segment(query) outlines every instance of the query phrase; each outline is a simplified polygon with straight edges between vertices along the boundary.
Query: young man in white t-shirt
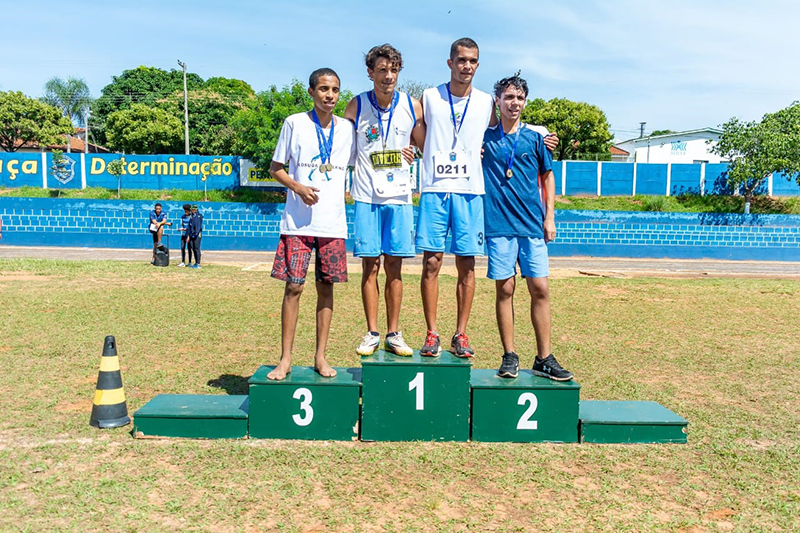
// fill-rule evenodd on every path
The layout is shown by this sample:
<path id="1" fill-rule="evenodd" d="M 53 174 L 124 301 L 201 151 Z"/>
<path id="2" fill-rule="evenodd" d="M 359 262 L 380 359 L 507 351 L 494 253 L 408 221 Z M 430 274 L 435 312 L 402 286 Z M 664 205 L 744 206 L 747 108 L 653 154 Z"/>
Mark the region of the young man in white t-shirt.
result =
<path id="1" fill-rule="evenodd" d="M 351 193 L 355 202 L 355 233 L 354 256 L 362 258 L 362 298 L 368 329 L 356 351 L 363 356 L 371 355 L 379 347 L 378 312 L 379 298 L 378 277 L 382 255 L 386 276 L 385 291 L 387 326 L 385 341 L 386 350 L 400 356 L 411 356 L 414 352 L 406 343 L 399 329 L 399 319 L 403 288 L 401 272 L 403 257 L 415 257 L 411 176 L 409 164 L 404 157 L 413 139 L 420 147 L 424 141 L 421 103 L 409 95 L 395 90 L 403 61 L 400 52 L 387 43 L 373 48 L 364 56 L 368 75 L 373 82 L 373 89 L 358 95 L 349 102 L 344 116 L 356 125 L 356 162 Z"/>
<path id="2" fill-rule="evenodd" d="M 310 75 L 308 91 L 315 103 L 312 111 L 289 116 L 283 124 L 270 167 L 270 175 L 288 189 L 286 202 L 281 221 L 281 235 L 271 275 L 286 282 L 281 315 L 281 362 L 267 375 L 270 380 L 283 380 L 291 370 L 291 352 L 296 330 L 299 306 L 312 251 L 316 250 L 315 272 L 317 293 L 315 370 L 323 377 L 333 377 L 337 372 L 326 362 L 325 353 L 333 309 L 333 283 L 347 281 L 345 241 L 347 234 L 344 196 L 347 167 L 354 164 L 354 129 L 349 121 L 333 116 L 333 110 L 339 98 L 340 79 L 332 69 L 321 68 Z"/>

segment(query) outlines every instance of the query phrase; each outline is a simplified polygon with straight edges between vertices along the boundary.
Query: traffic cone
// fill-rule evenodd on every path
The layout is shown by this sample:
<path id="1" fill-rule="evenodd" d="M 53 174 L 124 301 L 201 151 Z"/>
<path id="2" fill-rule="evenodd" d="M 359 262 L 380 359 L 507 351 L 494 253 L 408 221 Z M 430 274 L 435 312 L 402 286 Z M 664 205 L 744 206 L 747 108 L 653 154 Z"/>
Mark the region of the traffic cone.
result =
<path id="1" fill-rule="evenodd" d="M 122 426 L 130 423 L 121 375 L 115 340 L 114 336 L 107 336 L 105 339 L 90 421 L 91 426 L 101 428 L 113 428 Z"/>

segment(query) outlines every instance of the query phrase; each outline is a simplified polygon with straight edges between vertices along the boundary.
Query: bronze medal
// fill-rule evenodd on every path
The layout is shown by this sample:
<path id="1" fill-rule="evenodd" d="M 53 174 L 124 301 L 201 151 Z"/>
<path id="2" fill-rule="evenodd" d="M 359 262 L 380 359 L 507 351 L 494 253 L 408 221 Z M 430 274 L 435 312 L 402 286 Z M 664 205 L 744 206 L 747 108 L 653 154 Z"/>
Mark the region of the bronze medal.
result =
<path id="1" fill-rule="evenodd" d="M 327 167 L 326 164 L 321 164 L 318 168 L 319 172 L 322 173 L 326 172 Z"/>
<path id="2" fill-rule="evenodd" d="M 506 173 L 507 178 L 512 178 L 513 176 L 513 171 L 510 169 L 508 169 Z"/>
<path id="3" fill-rule="evenodd" d="M 326 171 L 331 171 L 333 170 L 333 166 L 332 163 L 328 162 L 326 165 Z"/>

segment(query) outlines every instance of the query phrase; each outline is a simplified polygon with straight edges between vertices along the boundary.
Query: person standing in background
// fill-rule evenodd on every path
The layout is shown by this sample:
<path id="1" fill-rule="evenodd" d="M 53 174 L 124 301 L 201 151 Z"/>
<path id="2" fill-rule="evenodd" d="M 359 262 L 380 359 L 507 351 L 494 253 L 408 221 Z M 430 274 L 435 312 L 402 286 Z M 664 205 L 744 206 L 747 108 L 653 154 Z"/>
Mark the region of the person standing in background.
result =
<path id="1" fill-rule="evenodd" d="M 189 246 L 189 239 L 187 231 L 188 224 L 191 219 L 191 204 L 184 204 L 183 206 L 184 213 L 181 217 L 181 227 L 179 231 L 182 231 L 181 240 L 181 263 L 176 266 L 181 267 L 185 267 L 187 264 L 191 264 L 193 255 L 191 246 Z M 186 261 L 187 248 L 188 250 L 188 263 Z"/>

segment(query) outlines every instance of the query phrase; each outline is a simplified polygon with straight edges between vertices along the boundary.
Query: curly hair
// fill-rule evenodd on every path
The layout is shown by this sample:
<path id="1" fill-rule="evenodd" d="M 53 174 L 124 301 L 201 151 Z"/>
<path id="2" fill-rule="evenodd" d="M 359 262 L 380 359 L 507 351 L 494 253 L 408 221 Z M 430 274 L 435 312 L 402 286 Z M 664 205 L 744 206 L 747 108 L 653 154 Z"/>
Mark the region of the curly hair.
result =
<path id="1" fill-rule="evenodd" d="M 517 75 L 504 78 L 495 83 L 494 88 L 494 95 L 499 99 L 506 89 L 512 86 L 519 90 L 523 91 L 526 99 L 529 93 L 527 81 Z"/>
<path id="2" fill-rule="evenodd" d="M 403 61 L 401 53 L 390 44 L 386 43 L 372 48 L 365 56 L 365 64 L 370 70 L 374 69 L 376 63 L 379 58 L 386 58 L 390 64 L 397 67 L 398 71 L 403 69 Z"/>

